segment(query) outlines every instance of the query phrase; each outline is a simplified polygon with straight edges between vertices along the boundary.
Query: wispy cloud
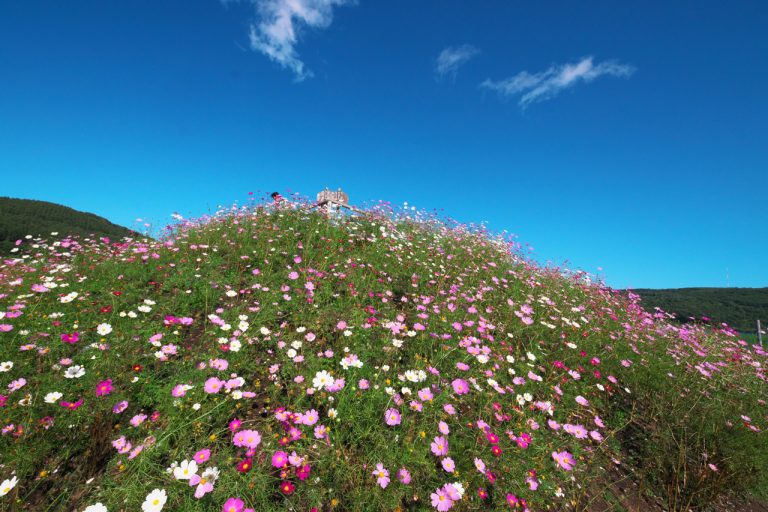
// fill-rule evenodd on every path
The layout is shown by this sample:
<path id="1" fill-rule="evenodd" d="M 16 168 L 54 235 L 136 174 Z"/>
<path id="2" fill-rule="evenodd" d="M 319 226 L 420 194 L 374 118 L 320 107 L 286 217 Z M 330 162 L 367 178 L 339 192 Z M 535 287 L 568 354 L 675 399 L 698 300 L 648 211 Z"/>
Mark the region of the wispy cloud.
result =
<path id="1" fill-rule="evenodd" d="M 250 42 L 251 48 L 264 54 L 283 67 L 292 71 L 298 82 L 314 75 L 300 58 L 296 48 L 301 32 L 306 28 L 327 28 L 332 23 L 334 7 L 354 3 L 354 0 L 250 0 L 256 7 L 258 20 L 250 26 Z"/>
<path id="2" fill-rule="evenodd" d="M 435 63 L 435 72 L 438 78 L 442 78 L 446 75 L 456 76 L 458 68 L 481 52 L 472 45 L 466 44 L 459 46 L 445 48 L 438 56 Z"/>
<path id="3" fill-rule="evenodd" d="M 574 86 L 579 83 L 588 83 L 603 75 L 626 78 L 631 77 L 636 67 L 611 60 L 593 64 L 593 56 L 582 58 L 579 62 L 554 65 L 545 71 L 533 74 L 523 71 L 509 78 L 497 81 L 488 79 L 480 84 L 481 88 L 495 91 L 504 96 L 510 97 L 519 96 L 518 104 L 522 107 L 526 107 L 531 104 L 553 98 L 563 90 Z"/>

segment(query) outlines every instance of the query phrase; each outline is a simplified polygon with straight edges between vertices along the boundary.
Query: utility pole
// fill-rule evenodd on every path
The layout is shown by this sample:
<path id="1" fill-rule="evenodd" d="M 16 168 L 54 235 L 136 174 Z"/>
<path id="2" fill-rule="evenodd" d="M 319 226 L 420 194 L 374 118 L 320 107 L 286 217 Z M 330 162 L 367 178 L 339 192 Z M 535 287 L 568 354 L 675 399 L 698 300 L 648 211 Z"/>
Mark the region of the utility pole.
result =
<path id="1" fill-rule="evenodd" d="M 757 321 L 757 330 L 758 342 L 761 348 L 763 347 L 762 336 L 761 323 L 759 319 Z"/>

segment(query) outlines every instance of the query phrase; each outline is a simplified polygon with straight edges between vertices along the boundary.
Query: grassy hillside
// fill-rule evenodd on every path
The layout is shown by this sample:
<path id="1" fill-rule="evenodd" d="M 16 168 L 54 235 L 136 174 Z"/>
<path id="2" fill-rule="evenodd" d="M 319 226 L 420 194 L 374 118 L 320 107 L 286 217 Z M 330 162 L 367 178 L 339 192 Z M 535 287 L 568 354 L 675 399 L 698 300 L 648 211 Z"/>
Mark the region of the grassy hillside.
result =
<path id="1" fill-rule="evenodd" d="M 51 233 L 58 233 L 60 238 L 73 235 L 104 237 L 118 239 L 135 234 L 131 230 L 114 224 L 103 218 L 91 213 L 81 212 L 65 206 L 48 202 L 35 200 L 0 197 L 0 254 L 9 254 L 18 239 L 30 243 L 25 237 L 29 235 L 36 237 L 42 236 L 51 238 Z"/>
<path id="2" fill-rule="evenodd" d="M 753 333 L 756 329 L 756 320 L 760 319 L 764 325 L 768 325 L 768 288 L 683 288 L 679 289 L 638 289 L 633 291 L 641 296 L 643 304 L 648 310 L 658 306 L 665 311 L 675 314 L 678 320 L 687 321 L 691 318 L 709 317 L 712 322 L 718 323 L 725 322 L 738 331 Z"/>
<path id="3" fill-rule="evenodd" d="M 237 210 L 181 225 L 166 240 L 113 244 L 79 241 L 36 258 L 6 260 L 0 271 L 0 510 L 218 511 L 517 510 L 743 510 L 743 499 L 764 499 L 768 488 L 766 353 L 739 340 L 730 329 L 668 323 L 667 315 L 643 311 L 638 296 L 600 287 L 581 274 L 565 275 L 523 259 L 511 243 L 474 228 L 413 213 L 409 215 L 374 209 L 359 217 L 334 220 L 288 207 L 278 210 Z"/>

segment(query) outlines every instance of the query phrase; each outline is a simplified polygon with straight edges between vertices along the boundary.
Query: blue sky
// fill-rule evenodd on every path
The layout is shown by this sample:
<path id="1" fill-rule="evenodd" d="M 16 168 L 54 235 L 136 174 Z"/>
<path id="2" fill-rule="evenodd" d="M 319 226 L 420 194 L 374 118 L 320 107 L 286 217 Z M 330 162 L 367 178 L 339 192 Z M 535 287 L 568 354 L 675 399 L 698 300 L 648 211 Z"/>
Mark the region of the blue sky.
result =
<path id="1" fill-rule="evenodd" d="M 768 200 L 768 70 L 768 6 L 763 2 L 557 2 L 365 0 L 217 0 L 47 1 L 25 0 L 0 2 L 0 195 L 48 200 L 95 213 L 130 227 L 138 217 L 163 225 L 173 212 L 195 217 L 255 194 L 292 189 L 310 196 L 325 187 L 344 187 L 356 204 L 381 199 L 438 211 L 464 222 L 486 222 L 493 231 L 509 230 L 534 248 L 534 257 L 599 274 L 614 287 L 768 286 L 766 207 Z"/>

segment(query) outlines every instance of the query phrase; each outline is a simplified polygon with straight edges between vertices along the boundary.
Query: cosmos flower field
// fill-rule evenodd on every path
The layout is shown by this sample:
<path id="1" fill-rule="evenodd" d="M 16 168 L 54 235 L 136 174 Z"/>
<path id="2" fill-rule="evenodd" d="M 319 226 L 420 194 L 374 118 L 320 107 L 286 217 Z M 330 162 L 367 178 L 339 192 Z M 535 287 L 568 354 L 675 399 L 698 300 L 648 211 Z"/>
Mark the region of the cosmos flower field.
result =
<path id="1" fill-rule="evenodd" d="M 706 510 L 728 498 L 766 498 L 768 471 L 766 352 L 743 341 L 727 325 L 673 324 L 666 312 L 643 307 L 636 295 L 611 290 L 582 272 L 542 267 L 524 257 L 518 243 L 480 228 L 379 205 L 361 215 L 331 219 L 292 206 L 233 208 L 196 221 L 178 221 L 160 240 L 24 239 L 0 267 L 0 510 L 154 511 L 509 510 L 591 510 L 601 503 L 624 508 L 612 484 L 631 480 L 641 500 L 667 510 Z"/>

